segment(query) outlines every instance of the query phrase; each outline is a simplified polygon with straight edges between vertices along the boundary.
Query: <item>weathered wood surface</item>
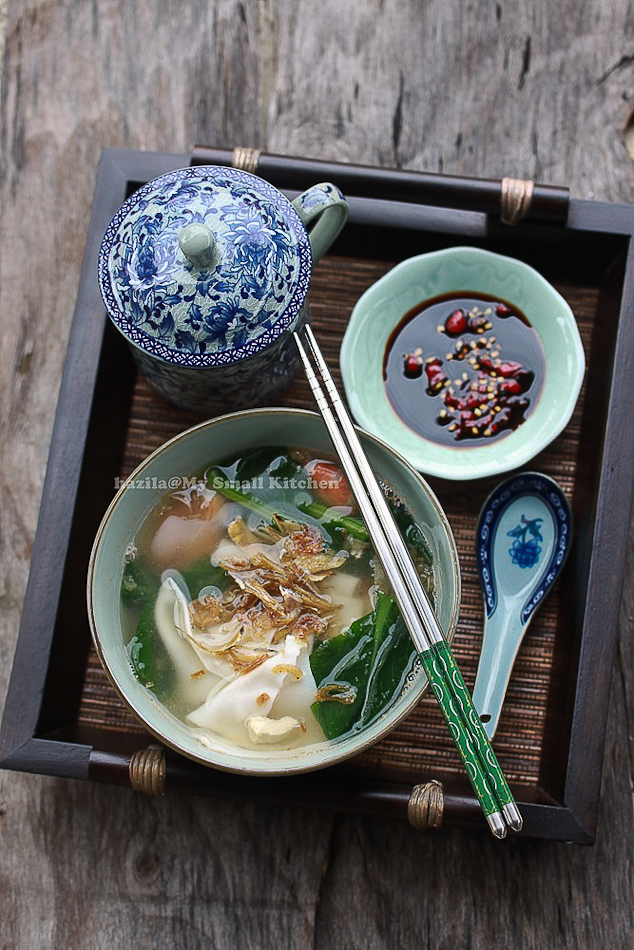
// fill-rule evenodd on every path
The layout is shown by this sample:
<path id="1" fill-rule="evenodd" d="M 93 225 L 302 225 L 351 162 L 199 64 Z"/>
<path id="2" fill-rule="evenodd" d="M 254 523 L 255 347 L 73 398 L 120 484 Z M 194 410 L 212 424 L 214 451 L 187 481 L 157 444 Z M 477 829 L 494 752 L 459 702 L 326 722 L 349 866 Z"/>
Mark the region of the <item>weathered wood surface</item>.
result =
<path id="1" fill-rule="evenodd" d="M 288 0 L 168 2 L 109 0 L 10 0 L 6 7 L 1 101 L 0 386 L 0 605 L 0 690 L 4 696 L 16 637 L 99 154 L 103 145 L 186 152 L 196 142 L 264 147 L 270 151 L 493 177 L 509 174 L 569 185 L 577 196 L 632 201 L 633 174 L 622 136 L 632 100 L 634 8 L 628 0 L 474 3 L 458 0 L 366 0 L 359 2 Z M 145 800 L 128 790 L 0 772 L 0 947 L 4 950 L 41 948 L 277 947 L 299 948 L 484 947 L 495 941 L 506 947 L 623 948 L 632 945 L 634 744 L 632 739 L 634 552 L 630 549 L 611 702 L 599 829 L 594 849 L 520 841 L 502 843 L 450 828 L 425 836 L 385 821 L 186 797 Z"/>

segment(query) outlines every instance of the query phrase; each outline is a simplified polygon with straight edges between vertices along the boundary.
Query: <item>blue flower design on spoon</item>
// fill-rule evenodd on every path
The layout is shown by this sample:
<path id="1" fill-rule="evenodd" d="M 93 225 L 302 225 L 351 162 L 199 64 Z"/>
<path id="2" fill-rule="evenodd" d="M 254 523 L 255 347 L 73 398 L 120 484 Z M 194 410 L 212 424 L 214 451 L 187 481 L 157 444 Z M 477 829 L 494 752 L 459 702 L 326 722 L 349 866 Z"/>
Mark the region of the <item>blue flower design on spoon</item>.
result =
<path id="1" fill-rule="evenodd" d="M 537 564 L 542 548 L 538 542 L 543 542 L 543 537 L 540 528 L 543 518 L 528 519 L 522 514 L 520 523 L 512 530 L 507 532 L 507 536 L 515 538 L 509 552 L 512 562 L 521 568 L 531 568 Z"/>

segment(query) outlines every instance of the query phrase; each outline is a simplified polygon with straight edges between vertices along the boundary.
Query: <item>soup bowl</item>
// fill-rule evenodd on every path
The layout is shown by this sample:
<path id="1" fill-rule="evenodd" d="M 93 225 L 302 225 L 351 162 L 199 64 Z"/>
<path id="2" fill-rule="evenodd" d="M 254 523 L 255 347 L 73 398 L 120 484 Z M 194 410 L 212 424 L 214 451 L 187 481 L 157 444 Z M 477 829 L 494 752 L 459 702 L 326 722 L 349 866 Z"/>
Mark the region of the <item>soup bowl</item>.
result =
<path id="1" fill-rule="evenodd" d="M 313 770 L 341 761 L 372 745 L 397 725 L 418 703 L 428 681 L 416 662 L 397 697 L 373 720 L 357 732 L 293 748 L 242 748 L 222 738 L 210 746 L 203 745 L 193 729 L 170 712 L 136 676 L 126 647 L 120 597 L 125 554 L 137 536 L 140 527 L 162 496 L 181 485 L 191 474 L 255 448 L 279 445 L 308 447 L 317 453 L 333 454 L 332 445 L 321 418 L 311 411 L 273 408 L 237 412 L 205 422 L 178 435 L 151 454 L 122 485 L 105 514 L 95 540 L 90 561 L 87 588 L 88 612 L 93 639 L 103 666 L 119 696 L 146 728 L 166 745 L 197 762 L 231 772 L 262 775 L 280 775 Z M 422 527 L 433 556 L 437 619 L 449 640 L 453 636 L 459 612 L 461 580 L 457 553 L 451 529 L 439 503 L 425 481 L 405 460 L 378 439 L 360 430 L 361 440 L 376 474 L 393 488 Z"/>

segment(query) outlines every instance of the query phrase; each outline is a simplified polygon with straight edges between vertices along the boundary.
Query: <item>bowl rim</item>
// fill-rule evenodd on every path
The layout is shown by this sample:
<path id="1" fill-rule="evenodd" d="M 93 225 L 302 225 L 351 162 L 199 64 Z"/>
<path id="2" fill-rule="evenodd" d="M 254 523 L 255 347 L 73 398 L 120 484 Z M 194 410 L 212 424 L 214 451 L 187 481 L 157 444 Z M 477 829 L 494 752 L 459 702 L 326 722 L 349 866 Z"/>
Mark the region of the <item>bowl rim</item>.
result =
<path id="1" fill-rule="evenodd" d="M 343 384 L 350 407 L 357 423 L 371 434 L 386 441 L 400 456 L 406 452 L 411 464 L 424 474 L 452 480 L 469 480 L 488 477 L 517 469 L 531 460 L 561 433 L 570 420 L 582 386 L 585 370 L 585 355 L 575 316 L 568 303 L 546 278 L 530 265 L 516 258 L 469 245 L 457 245 L 415 255 L 399 262 L 369 287 L 357 301 L 353 309 L 341 343 L 340 362 Z M 395 426 L 389 433 L 373 417 L 369 408 L 358 397 L 355 386 L 356 343 L 370 318 L 369 308 L 374 307 L 374 300 L 404 271 L 430 265 L 442 258 L 467 257 L 496 263 L 538 284 L 558 306 L 570 337 L 570 377 L 566 393 L 555 422 L 522 443 L 515 438 L 512 453 L 505 452 L 505 459 L 499 457 L 509 443 L 505 438 L 485 446 L 475 446 L 470 443 L 454 447 L 432 442 L 408 427 L 390 405 L 383 387 L 381 400 L 392 409 Z M 528 420 L 539 419 L 539 406 Z M 547 363 L 552 356 L 544 345 L 544 353 Z M 410 443 L 404 445 L 405 429 Z M 543 342 L 543 338 L 538 328 L 531 323 Z M 509 434 L 509 438 L 518 435 L 519 429 Z M 397 325 L 390 320 L 390 331 Z M 364 363 L 364 374 L 370 371 Z"/>
<path id="2" fill-rule="evenodd" d="M 262 768 L 223 763 L 211 758 L 219 753 L 201 746 L 200 754 L 184 748 L 174 739 L 148 720 L 126 693 L 110 665 L 108 655 L 98 631 L 93 598 L 96 579 L 96 562 L 100 546 L 119 501 L 129 485 L 151 462 L 193 433 L 245 416 L 285 415 L 321 419 L 319 413 L 310 410 L 288 407 L 263 407 L 247 409 L 225 414 L 197 424 L 179 433 L 158 447 L 141 462 L 120 486 L 105 512 L 94 539 L 88 567 L 86 587 L 88 617 L 93 643 L 102 666 L 113 688 L 125 705 L 154 737 L 179 754 L 204 766 L 231 773 L 263 777 L 277 777 L 319 770 L 349 759 L 373 745 L 390 732 L 411 713 L 420 700 L 428 685 L 427 681 L 411 689 L 412 695 L 398 716 L 388 722 L 374 735 L 381 718 L 358 735 L 369 734 L 351 749 L 345 749 L 338 754 L 335 747 L 331 755 L 313 762 L 305 762 L 301 759 L 291 766 L 270 767 L 268 758 L 262 760 Z M 421 474 L 399 453 L 380 438 L 356 426 L 357 431 L 390 455 L 409 473 L 424 491 L 435 512 L 448 543 L 448 551 L 454 576 L 455 590 L 449 622 L 444 635 L 450 644 L 456 631 L 460 609 L 462 586 L 460 566 L 456 542 L 447 517 L 436 495 Z"/>

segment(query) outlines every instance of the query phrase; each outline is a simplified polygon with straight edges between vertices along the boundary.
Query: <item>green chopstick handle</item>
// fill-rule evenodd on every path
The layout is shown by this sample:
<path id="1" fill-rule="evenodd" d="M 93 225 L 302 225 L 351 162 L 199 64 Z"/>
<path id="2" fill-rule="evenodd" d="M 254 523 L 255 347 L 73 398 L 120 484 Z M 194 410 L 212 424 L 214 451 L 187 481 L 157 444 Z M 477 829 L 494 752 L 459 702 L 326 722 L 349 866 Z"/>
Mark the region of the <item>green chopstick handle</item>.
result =
<path id="1" fill-rule="evenodd" d="M 457 706 L 461 698 L 456 696 L 455 691 L 447 686 L 451 675 L 452 663 L 447 658 L 448 646 L 444 643 L 433 643 L 430 649 L 421 653 L 420 657 L 436 699 L 440 707 L 481 808 L 486 817 L 500 812 L 500 806 L 489 783 L 477 751 L 474 747 L 472 737 L 466 729 L 462 712 Z"/>
<path id="2" fill-rule="evenodd" d="M 492 789 L 498 807 L 513 804 L 514 799 L 470 695 L 458 666 L 448 644 L 444 641 L 433 644 L 430 652 L 434 653 L 435 663 L 444 673 L 445 680 L 450 680 L 454 702 L 459 706 L 458 712 L 469 731 L 475 751 L 486 773 L 489 785 Z"/>

